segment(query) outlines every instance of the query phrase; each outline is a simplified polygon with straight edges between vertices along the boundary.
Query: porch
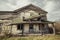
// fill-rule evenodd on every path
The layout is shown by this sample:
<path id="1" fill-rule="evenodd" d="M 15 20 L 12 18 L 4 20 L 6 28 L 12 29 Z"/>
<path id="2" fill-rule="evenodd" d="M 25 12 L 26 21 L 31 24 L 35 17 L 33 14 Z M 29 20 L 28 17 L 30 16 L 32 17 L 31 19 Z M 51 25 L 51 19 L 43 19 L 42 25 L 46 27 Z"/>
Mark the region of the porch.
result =
<path id="1" fill-rule="evenodd" d="M 32 22 L 27 22 L 26 21 L 21 23 L 15 23 L 15 24 L 11 24 L 11 30 L 10 30 L 12 34 L 14 31 L 12 31 L 13 30 L 13 25 L 15 25 L 17 27 L 17 25 L 20 25 L 20 27 L 22 27 L 22 29 L 21 30 L 19 29 L 20 32 L 16 34 L 21 34 L 24 35 L 24 34 L 41 34 L 42 36 L 43 34 L 54 34 L 55 35 L 55 28 L 54 28 L 54 22 L 40 22 L 40 21 L 36 21 L 36 22 L 33 21 Z M 49 24 L 53 26 L 49 26 Z M 21 24 L 21 25 L 20 24 Z"/>

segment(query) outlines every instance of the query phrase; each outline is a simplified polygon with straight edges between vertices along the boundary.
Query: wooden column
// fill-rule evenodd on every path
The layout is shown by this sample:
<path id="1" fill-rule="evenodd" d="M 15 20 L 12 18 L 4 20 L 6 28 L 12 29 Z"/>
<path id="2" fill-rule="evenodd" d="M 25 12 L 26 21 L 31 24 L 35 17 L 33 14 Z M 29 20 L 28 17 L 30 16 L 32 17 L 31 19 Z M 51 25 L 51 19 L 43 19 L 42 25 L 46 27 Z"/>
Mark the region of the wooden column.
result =
<path id="1" fill-rule="evenodd" d="M 53 33 L 55 36 L 55 30 L 54 23 L 52 23 L 53 27 Z"/>
<path id="2" fill-rule="evenodd" d="M 43 32 L 43 28 L 41 23 L 40 27 L 40 31 L 41 35 L 45 34 Z"/>
<path id="3" fill-rule="evenodd" d="M 10 33 L 12 34 L 12 24 L 11 27 Z"/>
<path id="4" fill-rule="evenodd" d="M 39 23 L 39 33 L 40 31 L 40 27 L 41 27 Z"/>
<path id="5" fill-rule="evenodd" d="M 22 31 L 22 36 L 24 36 L 24 25 L 22 23 L 22 28 L 23 26 Z"/>
<path id="6" fill-rule="evenodd" d="M 0 24 L 0 35 L 2 31 L 2 25 L 4 24 Z"/>

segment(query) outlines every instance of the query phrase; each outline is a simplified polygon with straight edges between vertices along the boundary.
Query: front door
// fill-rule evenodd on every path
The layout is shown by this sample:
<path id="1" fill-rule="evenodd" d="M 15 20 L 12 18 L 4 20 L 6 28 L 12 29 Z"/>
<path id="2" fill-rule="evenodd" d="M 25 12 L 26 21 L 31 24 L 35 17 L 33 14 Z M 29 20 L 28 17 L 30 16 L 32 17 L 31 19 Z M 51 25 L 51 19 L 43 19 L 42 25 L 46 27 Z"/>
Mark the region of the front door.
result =
<path id="1" fill-rule="evenodd" d="M 18 24 L 17 26 L 17 30 L 22 30 L 24 26 L 23 24 Z"/>
<path id="2" fill-rule="evenodd" d="M 20 31 L 19 33 L 23 33 L 21 32 L 25 30 L 23 30 L 24 26 L 23 24 L 18 24 L 17 26 L 17 30 L 21 30 Z"/>
<path id="3" fill-rule="evenodd" d="M 31 34 L 34 30 L 33 29 L 33 24 L 29 24 L 29 31 Z"/>

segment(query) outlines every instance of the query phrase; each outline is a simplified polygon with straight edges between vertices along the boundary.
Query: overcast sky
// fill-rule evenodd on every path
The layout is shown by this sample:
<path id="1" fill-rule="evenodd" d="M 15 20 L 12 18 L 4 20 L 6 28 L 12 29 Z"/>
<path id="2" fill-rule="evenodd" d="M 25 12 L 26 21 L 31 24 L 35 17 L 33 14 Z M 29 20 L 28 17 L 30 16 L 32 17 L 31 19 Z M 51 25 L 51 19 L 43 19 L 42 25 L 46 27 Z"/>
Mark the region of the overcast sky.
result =
<path id="1" fill-rule="evenodd" d="M 31 3 L 35 5 L 40 7 L 41 8 L 47 11 L 48 12 L 47 17 L 49 21 L 57 21 L 58 20 L 59 22 L 60 18 L 60 0 L 0 0 L 0 11 L 8 11 L 6 10 L 10 11 L 15 10 L 22 7 L 27 5 Z"/>

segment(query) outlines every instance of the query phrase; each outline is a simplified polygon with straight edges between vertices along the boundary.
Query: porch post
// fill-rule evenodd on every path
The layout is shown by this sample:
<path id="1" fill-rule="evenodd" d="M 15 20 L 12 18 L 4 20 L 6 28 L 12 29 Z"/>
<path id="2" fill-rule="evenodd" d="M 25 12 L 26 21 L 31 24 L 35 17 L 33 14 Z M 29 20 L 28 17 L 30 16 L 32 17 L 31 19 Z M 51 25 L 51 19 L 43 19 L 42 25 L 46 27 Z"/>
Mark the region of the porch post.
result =
<path id="1" fill-rule="evenodd" d="M 2 24 L 0 24 L 0 35 L 2 31 Z"/>
<path id="2" fill-rule="evenodd" d="M 12 34 L 12 24 L 11 27 L 10 33 Z"/>
<path id="3" fill-rule="evenodd" d="M 21 27 L 23 27 L 22 30 L 22 37 L 24 34 L 24 26 Z M 23 24 L 22 23 L 22 25 L 23 25 Z"/>
<path id="4" fill-rule="evenodd" d="M 40 28 L 41 35 L 43 35 L 43 32 L 42 25 L 41 23 Z"/>
<path id="5" fill-rule="evenodd" d="M 52 23 L 53 27 L 53 33 L 55 36 L 55 32 L 54 23 Z"/>

